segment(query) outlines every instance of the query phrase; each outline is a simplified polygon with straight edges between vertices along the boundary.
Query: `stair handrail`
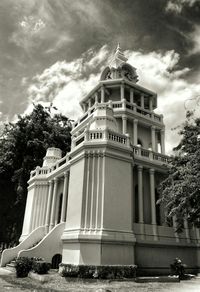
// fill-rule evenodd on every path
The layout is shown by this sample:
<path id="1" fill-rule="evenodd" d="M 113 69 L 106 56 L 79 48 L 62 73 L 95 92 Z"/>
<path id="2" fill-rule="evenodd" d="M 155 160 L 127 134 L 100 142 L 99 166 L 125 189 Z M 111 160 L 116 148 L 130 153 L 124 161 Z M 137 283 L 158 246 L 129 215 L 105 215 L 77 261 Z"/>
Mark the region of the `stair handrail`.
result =
<path id="1" fill-rule="evenodd" d="M 24 250 L 28 249 L 40 241 L 45 235 L 45 226 L 40 226 L 34 230 L 18 245 L 12 248 L 6 249 L 2 252 L 0 267 L 4 267 L 7 264 L 13 260 L 17 257 L 20 250 Z"/>

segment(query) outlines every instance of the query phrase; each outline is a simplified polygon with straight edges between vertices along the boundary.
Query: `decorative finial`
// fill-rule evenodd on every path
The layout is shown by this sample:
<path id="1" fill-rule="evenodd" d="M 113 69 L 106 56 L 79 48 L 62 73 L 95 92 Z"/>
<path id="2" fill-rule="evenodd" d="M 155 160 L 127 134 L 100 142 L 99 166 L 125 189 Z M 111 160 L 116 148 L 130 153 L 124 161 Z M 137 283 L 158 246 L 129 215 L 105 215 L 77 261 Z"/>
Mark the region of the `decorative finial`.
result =
<path id="1" fill-rule="evenodd" d="M 124 54 L 121 49 L 119 41 L 118 44 L 112 60 L 111 62 L 111 66 L 115 68 L 116 68 L 127 61 L 127 59 L 124 55 Z"/>

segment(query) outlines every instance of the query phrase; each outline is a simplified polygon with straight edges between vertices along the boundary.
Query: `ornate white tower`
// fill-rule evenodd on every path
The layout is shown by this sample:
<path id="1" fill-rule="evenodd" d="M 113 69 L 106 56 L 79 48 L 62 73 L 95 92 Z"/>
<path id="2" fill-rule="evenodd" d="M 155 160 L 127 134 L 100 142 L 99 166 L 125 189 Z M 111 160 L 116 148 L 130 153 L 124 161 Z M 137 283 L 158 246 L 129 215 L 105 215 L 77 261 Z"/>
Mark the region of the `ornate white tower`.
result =
<path id="1" fill-rule="evenodd" d="M 165 128 L 162 115 L 157 115 L 154 111 L 157 106 L 157 94 L 137 84 L 138 78 L 135 68 L 129 64 L 121 49 L 119 44 L 111 62 L 103 71 L 99 82 L 96 87 L 83 98 L 80 103 L 84 114 L 75 122 L 72 132 L 72 143 L 71 152 L 61 159 L 61 150 L 53 148 L 48 149 L 42 168 L 38 166 L 32 173 L 30 177 L 24 222 L 20 245 L 13 249 L 5 251 L 2 255 L 1 262 L 2 267 L 16 256 L 42 256 L 49 262 L 57 254 L 62 254 L 62 264 L 89 265 L 125 265 L 136 264 L 146 272 L 162 272 L 167 273 L 170 262 L 177 256 L 181 257 L 185 263 L 193 267 L 198 266 L 197 245 L 200 241 L 199 236 L 199 230 L 190 230 L 186 221 L 184 232 L 180 235 L 176 233 L 175 224 L 167 227 L 164 221 L 164 213 L 163 206 L 155 205 L 159 196 L 157 188 L 167 170 L 168 158 L 165 154 Z M 166 258 L 166 247 L 169 255 Z"/>

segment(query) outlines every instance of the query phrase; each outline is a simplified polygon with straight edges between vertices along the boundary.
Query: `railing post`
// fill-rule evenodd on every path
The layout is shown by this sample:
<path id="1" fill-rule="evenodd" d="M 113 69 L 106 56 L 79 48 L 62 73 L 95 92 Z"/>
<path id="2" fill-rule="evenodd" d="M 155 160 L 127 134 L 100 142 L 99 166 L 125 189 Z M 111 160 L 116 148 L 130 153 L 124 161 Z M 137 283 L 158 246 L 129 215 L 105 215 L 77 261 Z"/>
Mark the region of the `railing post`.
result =
<path id="1" fill-rule="evenodd" d="M 75 141 L 75 137 L 73 135 L 72 137 L 71 141 L 72 139 L 71 145 L 71 149 L 72 149 L 76 146 L 75 143 L 76 145 Z"/>
<path id="2" fill-rule="evenodd" d="M 85 140 L 85 141 L 89 141 L 89 131 L 86 127 L 85 132 L 84 136 Z"/>
<path id="3" fill-rule="evenodd" d="M 106 128 L 103 133 L 103 140 L 108 140 L 108 129 Z"/>
<path id="4" fill-rule="evenodd" d="M 39 175 L 40 167 L 38 165 L 36 168 L 36 175 Z"/>
<path id="5" fill-rule="evenodd" d="M 129 147 L 130 147 L 130 136 L 127 132 L 125 135 L 126 135 L 126 146 Z"/>
<path id="6" fill-rule="evenodd" d="M 108 104 L 109 108 L 111 108 L 112 110 L 113 106 L 112 100 L 109 100 Z"/>
<path id="7" fill-rule="evenodd" d="M 123 99 L 122 102 L 122 108 L 125 109 L 126 109 L 126 99 Z"/>

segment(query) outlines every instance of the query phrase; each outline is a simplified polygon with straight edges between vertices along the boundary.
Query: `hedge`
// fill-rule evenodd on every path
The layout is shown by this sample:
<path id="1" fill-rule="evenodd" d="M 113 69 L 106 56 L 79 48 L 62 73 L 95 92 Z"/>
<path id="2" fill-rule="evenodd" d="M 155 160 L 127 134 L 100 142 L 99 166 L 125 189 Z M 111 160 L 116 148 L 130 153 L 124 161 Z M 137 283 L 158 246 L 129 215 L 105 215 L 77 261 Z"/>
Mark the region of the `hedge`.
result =
<path id="1" fill-rule="evenodd" d="M 59 274 L 64 277 L 73 277 L 84 278 L 105 279 L 116 279 L 131 278 L 135 278 L 136 276 L 136 270 L 137 266 L 135 265 L 103 265 L 99 266 L 89 265 L 80 265 L 64 264 L 60 264 L 59 269 Z"/>

